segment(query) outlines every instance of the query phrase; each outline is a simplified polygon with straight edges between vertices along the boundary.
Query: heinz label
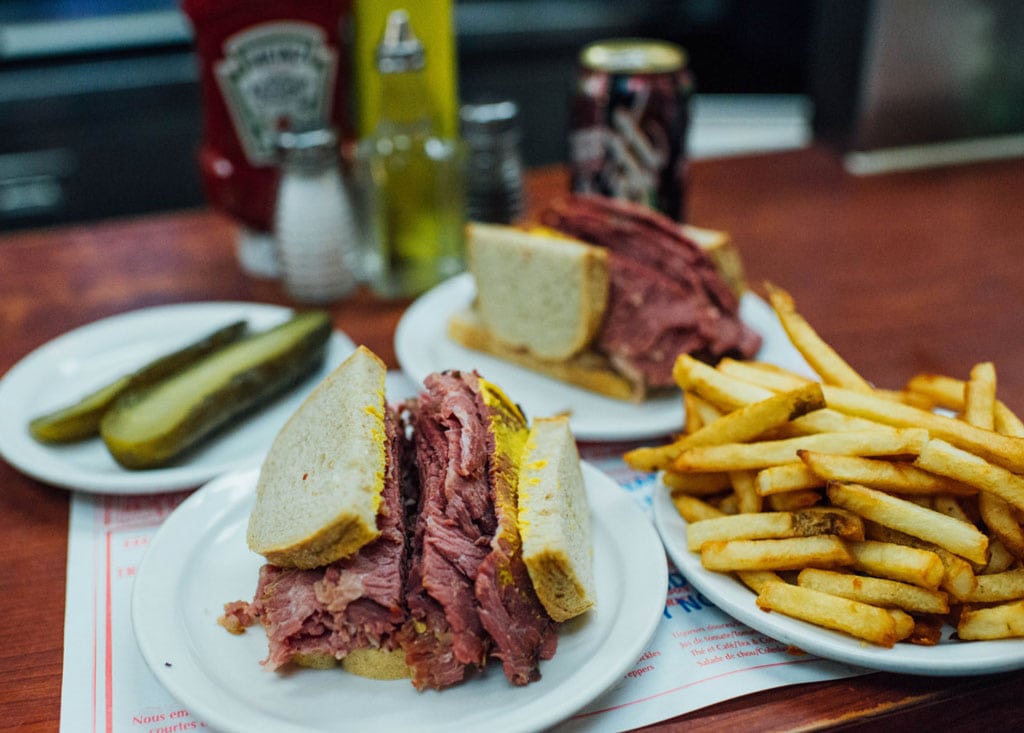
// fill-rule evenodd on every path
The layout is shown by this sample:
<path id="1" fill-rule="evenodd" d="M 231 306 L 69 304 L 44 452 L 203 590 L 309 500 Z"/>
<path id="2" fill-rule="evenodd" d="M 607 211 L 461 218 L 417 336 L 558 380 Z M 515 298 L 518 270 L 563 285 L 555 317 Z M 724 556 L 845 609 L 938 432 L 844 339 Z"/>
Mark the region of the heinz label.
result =
<path id="1" fill-rule="evenodd" d="M 330 118 L 337 63 L 337 53 L 327 42 L 323 30 L 316 25 L 300 22 L 280 22 L 257 25 L 229 38 L 224 43 L 224 58 L 216 64 L 215 74 L 234 126 L 250 163 L 254 165 L 268 165 L 274 163 L 276 135 L 284 129 L 316 129 L 324 126 Z"/>

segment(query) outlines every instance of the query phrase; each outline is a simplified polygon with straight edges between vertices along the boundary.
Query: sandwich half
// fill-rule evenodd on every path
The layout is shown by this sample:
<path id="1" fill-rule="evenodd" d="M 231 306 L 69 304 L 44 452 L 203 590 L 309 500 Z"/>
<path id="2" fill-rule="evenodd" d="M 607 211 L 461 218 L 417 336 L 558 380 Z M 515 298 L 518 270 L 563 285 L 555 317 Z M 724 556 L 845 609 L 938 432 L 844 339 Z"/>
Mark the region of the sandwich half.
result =
<path id="1" fill-rule="evenodd" d="M 417 689 L 443 689 L 476 675 L 496 658 L 511 684 L 523 685 L 540 678 L 540 663 L 555 654 L 559 622 L 571 616 L 549 578 L 529 568 L 521 527 L 541 528 L 548 521 L 536 515 L 556 505 L 575 514 L 568 520 L 589 531 L 589 512 L 584 495 L 525 502 L 519 488 L 529 483 L 531 498 L 582 488 L 560 478 L 565 470 L 523 474 L 524 460 L 540 449 L 523 412 L 501 389 L 474 372 L 450 371 L 428 375 L 418 396 L 390 405 L 383 394 L 384 364 L 362 346 L 317 389 L 284 427 L 264 460 L 250 522 L 250 546 L 269 561 L 261 568 L 253 601 L 228 603 L 220 623 L 236 633 L 258 622 L 264 626 L 270 647 L 264 665 L 275 670 L 290 664 L 315 667 L 341 665 L 350 672 L 379 679 L 409 678 Z M 539 440 L 562 457 L 551 466 L 580 462 L 568 428 Z M 568 557 L 568 572 L 589 589 L 589 557 L 577 551 Z M 584 612 L 590 604 L 575 603 L 575 615 Z"/>
<path id="2" fill-rule="evenodd" d="M 579 195 L 551 204 L 542 217 L 545 227 L 530 230 L 472 223 L 467 228 L 468 265 L 477 286 L 473 304 L 449 318 L 448 337 L 464 346 L 486 352 L 554 378 L 614 398 L 638 401 L 675 386 L 671 370 L 677 356 L 685 353 L 713 363 L 726 356 L 749 359 L 760 348 L 761 337 L 740 320 L 738 292 L 742 292 L 742 266 L 725 236 L 712 230 L 682 227 L 647 207 L 594 195 Z"/>
<path id="3" fill-rule="evenodd" d="M 405 676 L 404 657 L 400 650 L 399 633 L 409 618 L 404 598 L 408 554 L 407 507 L 415 498 L 415 485 L 401 472 L 409 446 L 399 412 L 384 401 L 385 363 L 361 346 L 311 393 L 280 431 L 262 464 L 248 530 L 248 546 L 268 561 L 260 570 L 253 601 L 228 603 L 220 623 L 235 633 L 259 620 L 266 630 L 269 649 L 264 665 L 275 670 L 290 663 L 312 667 L 330 667 L 344 660 L 374 678 Z"/>

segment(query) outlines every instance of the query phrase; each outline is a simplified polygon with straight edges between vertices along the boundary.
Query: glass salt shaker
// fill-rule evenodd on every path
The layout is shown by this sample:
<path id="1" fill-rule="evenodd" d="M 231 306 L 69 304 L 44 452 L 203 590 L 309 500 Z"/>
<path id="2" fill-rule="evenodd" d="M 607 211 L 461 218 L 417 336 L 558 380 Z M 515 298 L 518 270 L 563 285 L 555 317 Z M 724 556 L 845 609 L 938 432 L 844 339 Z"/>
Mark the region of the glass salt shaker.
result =
<path id="1" fill-rule="evenodd" d="M 341 172 L 337 134 L 332 128 L 281 133 L 277 142 L 281 158 L 281 174 L 275 211 L 275 234 L 279 251 L 285 290 L 295 301 L 306 303 L 325 303 L 345 297 L 359 284 L 357 228 L 350 193 Z"/>
<path id="2" fill-rule="evenodd" d="M 462 105 L 460 111 L 461 134 L 468 150 L 466 177 L 466 203 L 468 220 L 506 224 L 513 223 L 523 215 L 525 208 L 523 165 L 520 149 L 521 141 L 518 105 L 514 101 L 506 99 L 488 99 Z"/>

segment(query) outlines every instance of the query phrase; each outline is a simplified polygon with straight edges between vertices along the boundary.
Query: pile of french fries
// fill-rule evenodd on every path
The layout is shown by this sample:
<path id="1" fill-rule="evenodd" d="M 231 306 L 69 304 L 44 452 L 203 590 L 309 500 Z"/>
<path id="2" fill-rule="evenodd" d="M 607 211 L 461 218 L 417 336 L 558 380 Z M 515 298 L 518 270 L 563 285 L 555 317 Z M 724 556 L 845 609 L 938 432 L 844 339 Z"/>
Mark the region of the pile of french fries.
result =
<path id="1" fill-rule="evenodd" d="M 786 292 L 767 283 L 768 299 L 794 346 L 818 376 L 816 380 L 767 363 L 724 359 L 715 368 L 683 354 L 677 359 L 673 375 L 683 391 L 687 417 L 683 433 L 668 444 L 631 450 L 623 458 L 636 470 L 658 471 L 687 527 L 686 543 L 707 569 L 732 574 L 755 592 L 758 606 L 890 648 L 899 641 L 932 646 L 940 641 L 945 623 L 955 627 L 958 640 L 1024 637 L 1024 422 L 996 397 L 996 372 L 991 362 L 976 363 L 966 380 L 931 374 L 914 375 L 902 390 L 875 389 L 818 335 Z"/>

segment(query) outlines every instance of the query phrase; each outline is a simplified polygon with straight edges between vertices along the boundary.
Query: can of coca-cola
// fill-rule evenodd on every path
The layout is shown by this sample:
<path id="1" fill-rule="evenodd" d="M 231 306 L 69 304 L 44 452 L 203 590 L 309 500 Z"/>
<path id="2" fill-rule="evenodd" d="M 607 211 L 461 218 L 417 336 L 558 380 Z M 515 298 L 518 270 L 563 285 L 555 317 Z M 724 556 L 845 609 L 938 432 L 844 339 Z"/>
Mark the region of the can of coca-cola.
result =
<path id="1" fill-rule="evenodd" d="M 642 39 L 611 39 L 588 44 L 580 53 L 577 86 L 571 109 L 569 143 L 572 191 L 596 193 L 646 204 L 681 222 L 686 220 L 687 138 L 694 81 L 684 49 L 670 42 Z"/>

